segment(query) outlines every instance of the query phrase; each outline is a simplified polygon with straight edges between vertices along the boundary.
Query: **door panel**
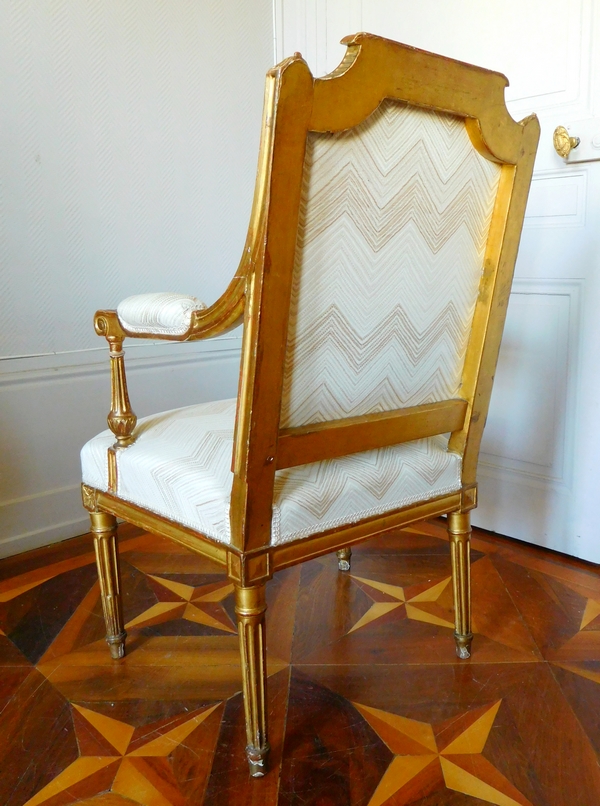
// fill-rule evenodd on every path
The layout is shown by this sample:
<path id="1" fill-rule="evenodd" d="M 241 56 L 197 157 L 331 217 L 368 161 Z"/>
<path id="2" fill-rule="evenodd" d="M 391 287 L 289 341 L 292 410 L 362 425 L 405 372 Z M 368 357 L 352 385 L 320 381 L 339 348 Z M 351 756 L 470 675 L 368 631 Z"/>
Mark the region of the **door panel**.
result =
<path id="1" fill-rule="evenodd" d="M 520 281 L 515 281 L 495 381 L 494 400 L 481 449 L 481 464 L 516 470 L 549 480 L 565 480 L 565 443 L 569 369 L 575 359 L 574 355 L 569 356 L 569 334 L 578 305 L 578 285 Z"/>

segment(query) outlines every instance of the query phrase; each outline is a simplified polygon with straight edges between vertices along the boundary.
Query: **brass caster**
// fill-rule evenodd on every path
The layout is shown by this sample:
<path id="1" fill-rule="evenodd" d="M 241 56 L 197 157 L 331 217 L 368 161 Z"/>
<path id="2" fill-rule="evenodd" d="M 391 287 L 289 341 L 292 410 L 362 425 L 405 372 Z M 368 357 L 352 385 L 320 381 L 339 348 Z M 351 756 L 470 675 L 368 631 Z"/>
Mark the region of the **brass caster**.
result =
<path id="1" fill-rule="evenodd" d="M 264 748 L 260 749 L 250 746 L 246 746 L 246 751 L 249 767 L 250 776 L 254 778 L 264 777 L 268 771 L 267 761 L 270 748 L 268 744 Z"/>
<path id="2" fill-rule="evenodd" d="M 106 640 L 109 646 L 111 657 L 116 660 L 122 659 L 125 655 L 125 649 L 126 631 L 118 635 L 107 637 Z"/>
<path id="3" fill-rule="evenodd" d="M 471 655 L 471 645 L 473 637 L 472 633 L 462 635 L 455 633 L 456 653 L 459 659 L 468 659 Z"/>
<path id="4" fill-rule="evenodd" d="M 338 567 L 340 571 L 348 572 L 350 569 L 351 548 L 344 548 L 337 551 L 336 553 L 338 560 Z"/>

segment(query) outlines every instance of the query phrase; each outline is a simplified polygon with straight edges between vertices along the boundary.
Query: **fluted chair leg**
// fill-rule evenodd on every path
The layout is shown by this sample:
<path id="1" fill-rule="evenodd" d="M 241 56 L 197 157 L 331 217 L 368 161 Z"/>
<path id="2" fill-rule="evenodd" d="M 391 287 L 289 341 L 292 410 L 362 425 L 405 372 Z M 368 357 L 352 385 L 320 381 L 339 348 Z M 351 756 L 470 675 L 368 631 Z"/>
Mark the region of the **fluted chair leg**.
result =
<path id="1" fill-rule="evenodd" d="M 336 552 L 338 560 L 338 567 L 340 571 L 349 571 L 351 566 L 351 556 L 352 552 L 350 547 L 346 547 L 341 549 Z"/>
<path id="2" fill-rule="evenodd" d="M 120 659 L 124 657 L 126 635 L 123 618 L 118 550 L 117 545 L 117 519 L 108 513 L 94 512 L 90 514 L 100 587 L 103 610 L 106 628 L 106 639 L 113 659 Z"/>
<path id="3" fill-rule="evenodd" d="M 266 690 L 266 656 L 265 615 L 266 609 L 265 584 L 252 587 L 235 586 L 235 607 L 238 621 L 247 741 L 246 751 L 251 777 L 261 777 L 266 774 L 269 748 L 267 737 Z"/>
<path id="4" fill-rule="evenodd" d="M 468 659 L 471 654 L 471 646 L 473 635 L 471 629 L 470 555 L 470 538 L 471 534 L 470 513 L 453 512 L 448 515 L 448 529 L 450 541 L 455 617 L 455 639 L 457 656 L 462 659 Z"/>

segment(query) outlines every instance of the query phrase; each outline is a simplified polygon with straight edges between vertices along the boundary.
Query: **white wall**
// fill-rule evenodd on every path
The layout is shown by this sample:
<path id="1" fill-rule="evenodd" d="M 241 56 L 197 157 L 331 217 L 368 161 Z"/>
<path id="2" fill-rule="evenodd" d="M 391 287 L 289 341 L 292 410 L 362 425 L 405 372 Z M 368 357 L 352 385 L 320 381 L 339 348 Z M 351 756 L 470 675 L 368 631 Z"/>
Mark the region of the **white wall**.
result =
<path id="1" fill-rule="evenodd" d="M 0 556 L 87 531 L 87 517 L 80 504 L 78 451 L 83 441 L 104 428 L 109 396 L 106 346 L 93 332 L 92 315 L 98 307 L 113 307 L 128 294 L 165 290 L 193 293 L 210 303 L 222 293 L 237 266 L 244 240 L 254 183 L 265 71 L 274 63 L 271 0 L 126 0 L 0 0 Z M 126 342 L 132 401 L 138 416 L 167 408 L 235 394 L 239 357 L 239 333 L 203 344 L 178 345 Z"/>

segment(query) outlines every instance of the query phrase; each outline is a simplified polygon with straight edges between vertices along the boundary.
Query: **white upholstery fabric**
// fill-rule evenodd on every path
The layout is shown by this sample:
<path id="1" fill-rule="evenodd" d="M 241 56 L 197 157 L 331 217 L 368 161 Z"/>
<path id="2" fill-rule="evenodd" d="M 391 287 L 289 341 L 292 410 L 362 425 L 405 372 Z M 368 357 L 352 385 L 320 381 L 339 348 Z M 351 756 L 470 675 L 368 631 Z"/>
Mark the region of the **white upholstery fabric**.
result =
<path id="1" fill-rule="evenodd" d="M 136 439 L 134 444 L 117 452 L 118 496 L 225 542 L 229 542 L 229 502 L 232 484 L 231 464 L 235 410 L 235 401 L 227 400 L 174 410 L 140 419 L 134 432 Z M 83 483 L 104 491 L 108 490 L 107 450 L 116 440 L 108 429 L 88 442 L 81 451 Z"/>
<path id="2" fill-rule="evenodd" d="M 134 333 L 146 333 L 160 335 L 183 335 L 190 327 L 192 312 L 206 309 L 206 304 L 192 296 L 166 292 L 160 292 L 131 296 L 122 301 L 117 308 L 117 315 L 122 326 L 128 331 Z"/>
<path id="3" fill-rule="evenodd" d="M 138 421 L 135 444 L 117 452 L 118 496 L 224 542 L 230 542 L 229 506 L 232 483 L 231 463 L 236 400 L 228 400 L 198 405 L 154 415 Z M 461 458 L 447 451 L 445 437 L 427 439 L 289 469 L 276 473 L 272 529 L 272 544 L 285 543 L 335 526 L 458 490 L 460 486 Z M 82 450 L 83 483 L 104 491 L 108 491 L 107 450 L 115 441 L 111 431 L 105 431 L 87 443 Z"/>
<path id="4" fill-rule="evenodd" d="M 458 490 L 461 485 L 461 456 L 447 452 L 447 438 L 434 437 L 288 469 L 277 473 L 274 496 L 272 544 L 283 543 L 384 512 Z"/>
<path id="5" fill-rule="evenodd" d="M 461 119 L 387 99 L 363 124 L 338 134 L 311 133 L 308 139 L 284 381 L 281 426 L 288 427 L 447 399 L 457 395 L 469 331 L 483 266 L 484 251 L 501 168 L 475 152 Z"/>

